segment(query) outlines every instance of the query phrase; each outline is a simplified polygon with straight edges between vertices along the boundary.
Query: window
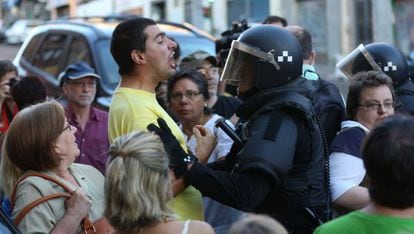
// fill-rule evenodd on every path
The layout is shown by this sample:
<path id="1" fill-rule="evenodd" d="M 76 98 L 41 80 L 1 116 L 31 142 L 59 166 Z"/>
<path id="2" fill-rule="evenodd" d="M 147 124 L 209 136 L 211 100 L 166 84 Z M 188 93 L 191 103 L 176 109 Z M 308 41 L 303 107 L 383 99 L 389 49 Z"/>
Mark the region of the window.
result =
<path id="1" fill-rule="evenodd" d="M 238 21 L 246 19 L 250 22 L 262 22 L 269 14 L 269 0 L 227 0 L 228 18 L 228 23 L 230 28 L 233 21 Z"/>
<path id="2" fill-rule="evenodd" d="M 69 36 L 61 34 L 49 34 L 45 39 L 40 49 L 36 54 L 34 58 L 33 65 L 57 78 L 58 74 L 62 71 L 61 65 L 65 60 L 64 48 L 68 37 Z"/>
<path id="3" fill-rule="evenodd" d="M 370 0 L 354 0 L 355 8 L 355 13 L 356 35 L 355 42 L 356 42 L 355 46 L 359 45 L 360 43 L 367 44 L 371 43 L 373 41 L 372 20 L 372 4 Z"/>
<path id="4" fill-rule="evenodd" d="M 80 36 L 76 36 L 74 37 L 73 37 L 68 51 L 67 62 L 65 65 L 66 68 L 66 66 L 75 62 L 82 61 L 92 66 L 93 67 L 90 48 L 85 38 Z"/>
<path id="5" fill-rule="evenodd" d="M 39 34 L 41 35 L 37 35 L 31 39 L 28 45 L 22 55 L 23 59 L 27 61 L 31 61 L 35 53 L 35 52 L 39 45 L 41 37 L 45 34 Z"/>

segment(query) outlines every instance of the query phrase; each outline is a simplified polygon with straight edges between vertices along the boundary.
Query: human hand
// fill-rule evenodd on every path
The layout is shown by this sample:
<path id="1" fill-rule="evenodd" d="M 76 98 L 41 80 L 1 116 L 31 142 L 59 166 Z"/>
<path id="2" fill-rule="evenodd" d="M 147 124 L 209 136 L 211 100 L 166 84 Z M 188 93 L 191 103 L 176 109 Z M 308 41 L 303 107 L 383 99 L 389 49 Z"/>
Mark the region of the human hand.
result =
<path id="1" fill-rule="evenodd" d="M 216 146 L 217 142 L 216 136 L 210 131 L 208 129 L 201 125 L 196 125 L 193 129 L 193 135 L 195 136 L 196 140 L 196 146 L 195 151 L 196 155 L 200 162 L 206 164 L 212 152 Z"/>
<path id="2" fill-rule="evenodd" d="M 4 79 L 4 80 L 0 82 L 0 99 L 5 100 L 3 99 L 10 98 L 11 98 L 11 93 L 10 95 L 11 89 L 11 84 L 16 82 L 17 81 L 16 78 L 13 78 L 9 79 Z"/>
<path id="3" fill-rule="evenodd" d="M 81 187 L 78 187 L 74 192 L 70 198 L 66 200 L 66 204 L 67 214 L 77 219 L 81 220 L 89 214 L 89 212 L 91 205 L 91 201 Z"/>
<path id="4" fill-rule="evenodd" d="M 157 134 L 160 138 L 163 143 L 170 160 L 170 166 L 173 170 L 176 177 L 180 178 L 186 173 L 187 169 L 187 164 L 186 160 L 189 156 L 182 147 L 171 131 L 167 124 L 162 118 L 158 118 L 157 120 L 159 127 L 152 123 L 147 126 L 147 129 Z"/>

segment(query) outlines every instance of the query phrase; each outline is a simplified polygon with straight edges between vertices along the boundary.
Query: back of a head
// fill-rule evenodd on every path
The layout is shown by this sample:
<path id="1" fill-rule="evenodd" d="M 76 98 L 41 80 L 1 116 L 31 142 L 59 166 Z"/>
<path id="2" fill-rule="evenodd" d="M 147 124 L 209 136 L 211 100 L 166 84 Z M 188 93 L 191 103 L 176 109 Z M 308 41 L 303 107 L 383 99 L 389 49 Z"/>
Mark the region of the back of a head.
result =
<path id="1" fill-rule="evenodd" d="M 46 88 L 42 80 L 37 77 L 33 76 L 26 76 L 17 81 L 11 88 L 11 94 L 19 110 L 21 110 L 25 107 L 45 101 L 47 97 L 47 93 Z"/>
<path id="2" fill-rule="evenodd" d="M 110 154 L 109 164 L 106 173 L 105 187 L 106 201 L 105 215 L 113 227 L 119 230 L 128 231 L 141 227 L 157 223 L 173 215 L 165 204 L 170 197 L 171 189 L 168 174 L 168 159 L 163 145 L 158 136 L 151 132 L 141 132 L 133 132 L 116 138 L 110 147 L 109 156 Z"/>
<path id="3" fill-rule="evenodd" d="M 268 216 L 264 215 L 253 215 L 253 214 L 233 224 L 228 234 L 252 234 L 250 233 L 259 234 L 288 234 L 287 230 L 278 222 L 272 218 Z"/>
<path id="4" fill-rule="evenodd" d="M 313 50 L 312 43 L 312 39 L 311 35 L 308 30 L 302 27 L 295 25 L 290 25 L 292 26 L 287 26 L 286 29 L 293 33 L 298 40 L 302 48 L 303 58 L 308 60 Z"/>
<path id="5" fill-rule="evenodd" d="M 371 199 L 378 204 L 389 208 L 400 209 L 413 208 L 414 206 L 414 150 L 414 117 L 399 115 L 393 115 L 384 120 L 369 133 L 364 142 L 362 150 L 364 163 L 369 181 L 369 191 Z"/>
<path id="6" fill-rule="evenodd" d="M 287 25 L 287 20 L 284 18 L 279 16 L 273 15 L 271 15 L 267 17 L 262 23 L 263 24 L 275 24 L 279 23 L 284 27 L 288 26 Z"/>
<path id="7" fill-rule="evenodd" d="M 131 73 L 134 67 L 134 63 L 131 58 L 131 53 L 133 50 L 137 50 L 141 52 L 145 52 L 145 44 L 147 36 L 144 32 L 147 27 L 152 25 L 156 25 L 154 20 L 146 18 L 140 17 L 126 20 L 117 25 L 112 35 L 111 43 L 110 48 L 111 53 L 119 68 L 119 74 L 123 75 Z"/>

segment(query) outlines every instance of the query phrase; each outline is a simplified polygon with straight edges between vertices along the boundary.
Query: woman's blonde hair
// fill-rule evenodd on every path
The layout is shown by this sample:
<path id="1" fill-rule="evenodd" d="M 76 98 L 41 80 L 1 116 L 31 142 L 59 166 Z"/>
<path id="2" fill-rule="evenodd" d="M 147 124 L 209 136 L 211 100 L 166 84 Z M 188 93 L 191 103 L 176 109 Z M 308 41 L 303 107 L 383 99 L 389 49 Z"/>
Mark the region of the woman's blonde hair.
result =
<path id="1" fill-rule="evenodd" d="M 155 224 L 173 216 L 166 203 L 171 196 L 171 186 L 168 175 L 168 165 L 169 161 L 163 145 L 158 136 L 148 132 L 133 132 L 116 138 L 110 148 L 109 154 L 110 158 L 106 173 L 105 188 L 106 203 L 105 214 L 112 226 L 118 230 L 125 231 L 131 231 L 149 225 Z"/>

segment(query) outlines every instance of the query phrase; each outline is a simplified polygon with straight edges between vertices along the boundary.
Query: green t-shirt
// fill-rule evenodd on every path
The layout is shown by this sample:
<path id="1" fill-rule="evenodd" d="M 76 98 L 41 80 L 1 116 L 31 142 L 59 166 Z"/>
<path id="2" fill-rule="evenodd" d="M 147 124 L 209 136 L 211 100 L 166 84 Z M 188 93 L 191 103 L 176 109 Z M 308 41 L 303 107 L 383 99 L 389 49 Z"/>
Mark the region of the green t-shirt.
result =
<path id="1" fill-rule="evenodd" d="M 414 218 L 402 218 L 393 216 L 377 215 L 369 214 L 362 211 L 355 211 L 344 216 L 331 221 L 319 227 L 313 234 L 329 234 L 333 233 L 338 234 L 363 234 L 367 233 L 384 234 L 414 234 Z"/>

